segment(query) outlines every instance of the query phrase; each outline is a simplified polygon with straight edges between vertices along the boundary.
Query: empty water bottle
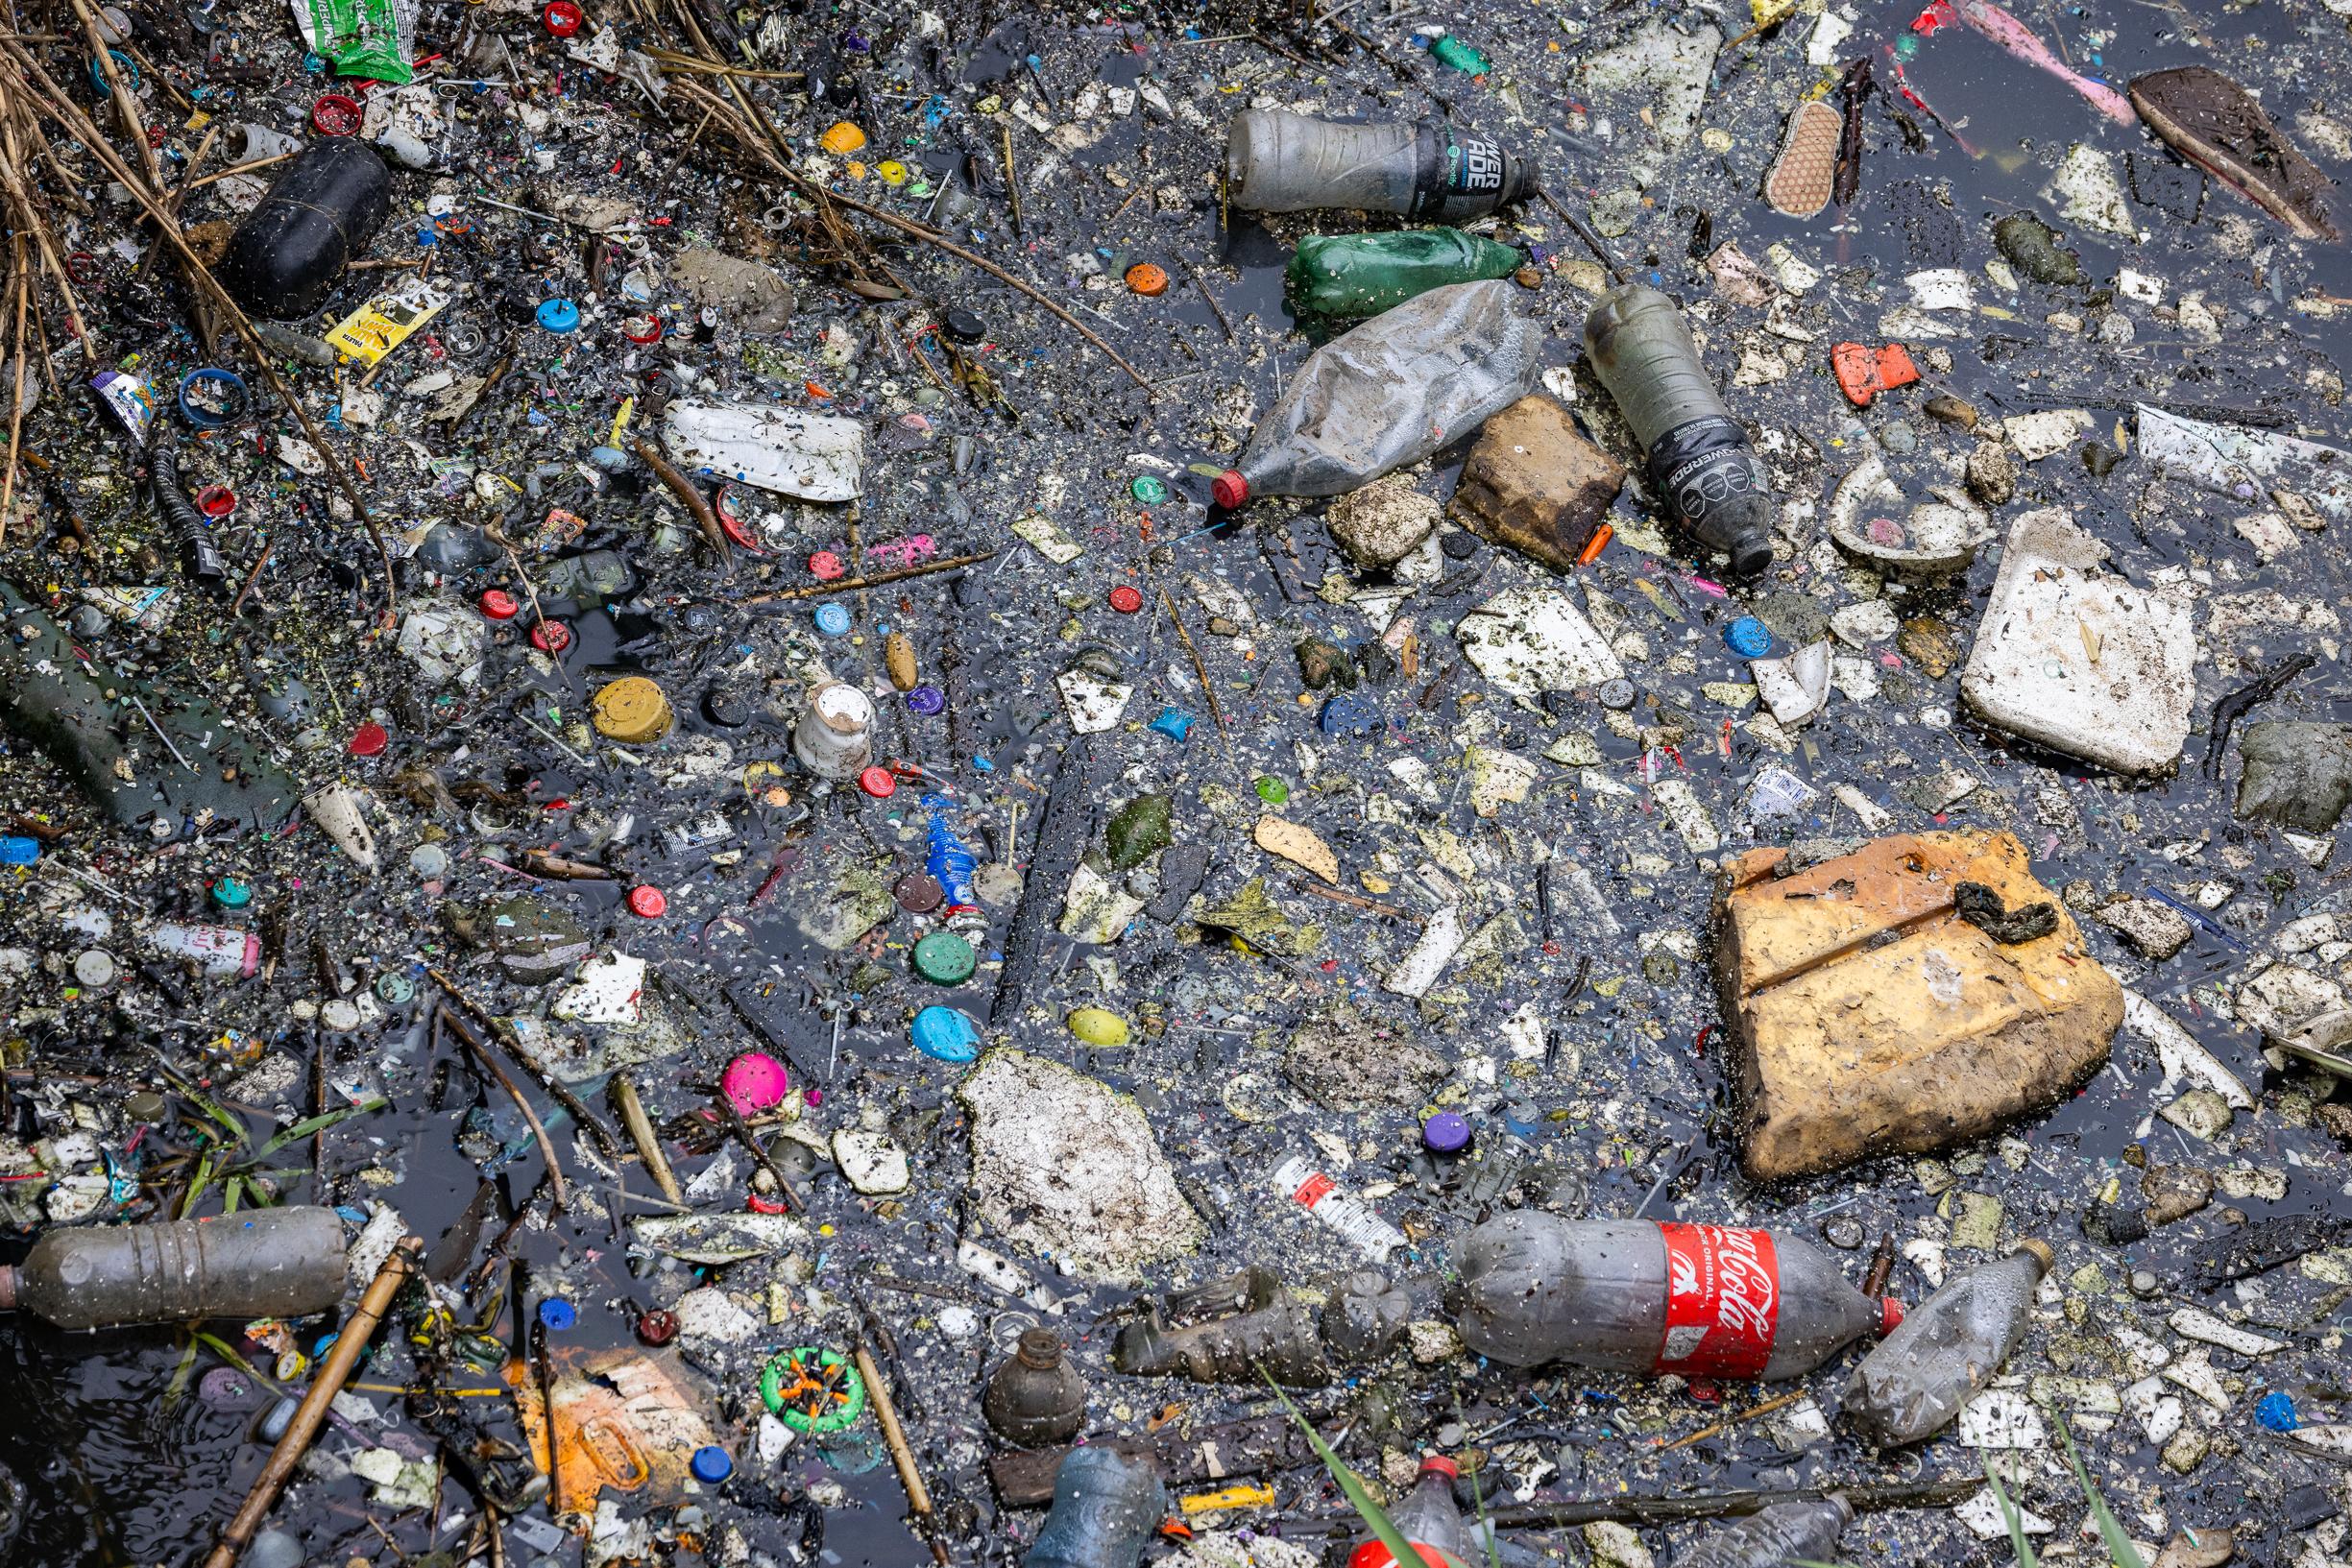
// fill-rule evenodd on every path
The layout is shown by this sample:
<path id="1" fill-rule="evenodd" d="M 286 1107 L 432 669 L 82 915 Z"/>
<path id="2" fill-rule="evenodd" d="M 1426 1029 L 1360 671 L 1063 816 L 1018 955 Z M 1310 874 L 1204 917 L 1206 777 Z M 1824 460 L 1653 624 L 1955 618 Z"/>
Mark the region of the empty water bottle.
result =
<path id="1" fill-rule="evenodd" d="M 1588 359 L 1645 451 L 1648 485 L 1707 548 L 1729 555 L 1734 575 L 1749 578 L 1768 568 L 1772 559 L 1771 528 L 1777 513 L 1766 473 L 1705 370 L 1679 308 L 1663 293 L 1630 284 L 1612 291 L 1588 317 L 1584 336 Z"/>
<path id="2" fill-rule="evenodd" d="M 1951 1422 L 1966 1402 L 1987 1384 L 2024 1338 L 2039 1284 L 2055 1259 L 2049 1244 L 2029 1238 L 2007 1257 L 1952 1279 L 1920 1304 L 1906 1321 L 1859 1363 L 1844 1395 L 1843 1413 L 1862 1436 L 1883 1448 L 1922 1441 Z"/>
<path id="3" fill-rule="evenodd" d="M 1423 1564 L 1442 1561 L 1445 1556 L 1466 1564 L 1471 1561 L 1471 1545 L 1453 1489 L 1459 1471 L 1455 1460 L 1433 1454 L 1423 1456 L 1414 1487 L 1404 1500 L 1388 1511 L 1390 1522 L 1408 1543 L 1419 1548 Z M 1364 1542 L 1349 1556 L 1348 1568 L 1394 1568 L 1395 1557 L 1376 1539 Z"/>
<path id="4" fill-rule="evenodd" d="M 1168 1493 L 1149 1460 L 1128 1458 L 1107 1447 L 1088 1446 L 1071 1450 L 1056 1471 L 1051 1513 L 1023 1562 L 1023 1568 L 1134 1568 L 1166 1512 Z"/>
<path id="5" fill-rule="evenodd" d="M 1773 1381 L 1802 1375 L 1863 1336 L 1887 1331 L 1903 1320 L 1903 1308 L 1893 1299 L 1874 1302 L 1847 1283 L 1832 1257 L 1799 1238 L 1762 1230 L 1642 1221 L 1575 1220 L 1519 1210 L 1500 1216 L 1472 1229 L 1459 1251 L 1459 1277 L 1447 1294 L 1463 1339 L 1474 1352 L 1512 1365 L 1531 1365 L 1557 1361 L 1605 1370 Z"/>
<path id="6" fill-rule="evenodd" d="M 1009 1442 L 1021 1447 L 1039 1447 L 1072 1438 L 1085 1422 L 1087 1388 L 1076 1370 L 1067 1363 L 1061 1339 L 1049 1329 L 1033 1328 L 1021 1333 L 1014 1355 L 988 1380 L 982 1402 L 982 1414 L 991 1428 Z"/>
<path id="7" fill-rule="evenodd" d="M 1463 133 L 1435 118 L 1415 123 L 1346 124 L 1283 111 L 1252 109 L 1236 114 L 1229 126 L 1226 158 L 1227 197 L 1234 207 L 1262 213 L 1353 208 L 1438 222 L 1460 222 L 1529 196 L 1536 185 L 1534 166 L 1491 139 Z"/>
<path id="8" fill-rule="evenodd" d="M 64 1329 L 85 1329 L 220 1317 L 296 1317 L 324 1311 L 339 1301 L 346 1282 L 342 1224 L 332 1209 L 290 1206 L 213 1218 L 45 1233 L 19 1266 L 0 1268 L 0 1310 L 26 1310 Z"/>
<path id="9" fill-rule="evenodd" d="M 1259 495 L 1330 496 L 1351 491 L 1462 438 L 1532 390 L 1540 372 L 1543 329 L 1515 308 L 1512 285 L 1488 280 L 1439 287 L 1398 305 L 1321 346 L 1286 382 L 1282 397 L 1257 426 L 1239 462 L 1214 482 L 1216 504 L 1233 509 Z"/>
<path id="10" fill-rule="evenodd" d="M 1321 1316 L 1323 1339 L 1333 1355 L 1344 1363 L 1365 1362 L 1386 1353 L 1405 1332 L 1413 1313 L 1411 1293 L 1392 1284 L 1378 1269 L 1358 1269 L 1338 1283 L 1326 1299 Z"/>
<path id="11" fill-rule="evenodd" d="M 1780 1568 L 1796 1561 L 1828 1561 L 1855 1510 L 1841 1495 L 1823 1500 L 1776 1503 L 1711 1534 L 1674 1559 L 1676 1568 Z"/>
<path id="12" fill-rule="evenodd" d="M 1302 317 L 1335 320 L 1371 317 L 1437 287 L 1463 282 L 1509 277 L 1528 260 L 1520 251 L 1449 227 L 1370 234 L 1314 235 L 1301 240 L 1285 272 L 1286 289 L 1293 310 Z"/>

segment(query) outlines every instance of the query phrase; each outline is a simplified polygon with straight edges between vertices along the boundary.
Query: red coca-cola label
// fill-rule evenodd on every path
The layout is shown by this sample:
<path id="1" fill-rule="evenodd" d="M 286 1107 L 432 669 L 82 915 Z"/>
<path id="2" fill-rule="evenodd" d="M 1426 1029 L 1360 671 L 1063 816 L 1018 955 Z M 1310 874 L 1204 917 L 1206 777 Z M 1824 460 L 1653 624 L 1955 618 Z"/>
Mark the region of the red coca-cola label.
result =
<path id="1" fill-rule="evenodd" d="M 1294 1200 L 1311 1210 L 1334 1190 L 1336 1184 L 1325 1172 L 1316 1171 L 1294 1192 Z"/>
<path id="2" fill-rule="evenodd" d="M 1666 1325 L 1655 1370 L 1690 1376 L 1754 1379 L 1763 1372 L 1773 1348 L 1781 1304 L 1777 1251 L 1768 1231 L 1698 1225 L 1660 1224 L 1667 1264 Z"/>

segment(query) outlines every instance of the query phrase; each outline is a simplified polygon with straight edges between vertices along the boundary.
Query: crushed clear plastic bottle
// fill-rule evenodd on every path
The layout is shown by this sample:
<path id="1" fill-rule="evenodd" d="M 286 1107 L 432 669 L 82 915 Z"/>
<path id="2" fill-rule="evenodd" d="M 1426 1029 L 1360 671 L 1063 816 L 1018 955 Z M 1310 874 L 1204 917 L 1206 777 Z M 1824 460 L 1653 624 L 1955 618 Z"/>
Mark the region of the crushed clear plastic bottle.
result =
<path id="1" fill-rule="evenodd" d="M 1052 1509 L 1023 1563 L 1023 1568 L 1134 1568 L 1167 1510 L 1166 1488 L 1148 1460 L 1128 1458 L 1105 1446 L 1073 1448 L 1056 1470 Z"/>
<path id="2" fill-rule="evenodd" d="M 2024 1338 L 2038 1287 L 2055 1259 L 2049 1245 L 2029 1238 L 2005 1258 L 1952 1278 L 1926 1300 L 1857 1365 L 1843 1397 L 1843 1415 L 1861 1436 L 1882 1448 L 1920 1442 L 1950 1423 L 1971 1397 L 1986 1386 Z"/>
<path id="3" fill-rule="evenodd" d="M 1388 1510 L 1390 1522 L 1407 1542 L 1420 1549 L 1424 1565 L 1433 1560 L 1432 1552 L 1464 1563 L 1472 1561 L 1469 1535 L 1453 1490 L 1460 1470 L 1455 1461 L 1441 1455 L 1423 1455 L 1414 1487 L 1403 1500 Z M 1347 1568 L 1394 1568 L 1395 1558 L 1376 1538 L 1360 1544 L 1348 1558 Z"/>
<path id="4" fill-rule="evenodd" d="M 1675 1568 L 1780 1568 L 1796 1561 L 1829 1561 L 1844 1530 L 1854 1518 L 1854 1509 L 1843 1496 L 1822 1500 L 1781 1502 L 1715 1532 L 1675 1558 Z"/>
<path id="5" fill-rule="evenodd" d="M 1285 383 L 1281 398 L 1256 427 L 1237 465 L 1215 480 L 1214 499 L 1231 509 L 1261 495 L 1331 496 L 1358 488 L 1473 432 L 1492 416 L 1532 391 L 1540 373 L 1543 329 L 1515 306 L 1515 287 L 1495 279 L 1433 288 L 1322 345 Z"/>

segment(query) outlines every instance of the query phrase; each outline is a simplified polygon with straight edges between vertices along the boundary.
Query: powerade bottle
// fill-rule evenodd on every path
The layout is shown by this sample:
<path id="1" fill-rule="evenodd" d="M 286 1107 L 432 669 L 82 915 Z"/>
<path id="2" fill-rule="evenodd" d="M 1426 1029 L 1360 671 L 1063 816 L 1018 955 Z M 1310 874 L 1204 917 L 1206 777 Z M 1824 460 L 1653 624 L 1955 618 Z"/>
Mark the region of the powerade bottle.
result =
<path id="1" fill-rule="evenodd" d="M 1053 1505 L 1048 1518 L 1023 1562 L 1023 1568 L 1136 1568 L 1145 1548 L 1166 1514 L 1168 1499 L 1164 1485 L 1148 1460 L 1129 1459 L 1105 1446 L 1073 1448 L 1056 1471 Z"/>
<path id="2" fill-rule="evenodd" d="M 1667 296 L 1642 285 L 1625 285 L 1613 291 L 1587 317 L 1584 338 L 1588 358 L 1647 454 L 1647 482 L 1667 507 L 1709 548 L 1729 555 L 1734 577 L 1755 577 L 1772 562 L 1771 528 L 1777 510 L 1766 473 L 1708 375 L 1679 309 Z"/>
<path id="3" fill-rule="evenodd" d="M 1228 128 L 1226 175 L 1230 205 L 1256 213 L 1349 208 L 1399 215 L 1428 222 L 1453 223 L 1487 214 L 1532 194 L 1536 184 L 1534 165 L 1490 139 L 1462 133 L 1438 119 L 1388 124 L 1344 124 L 1278 110 L 1249 109 L 1235 115 Z"/>

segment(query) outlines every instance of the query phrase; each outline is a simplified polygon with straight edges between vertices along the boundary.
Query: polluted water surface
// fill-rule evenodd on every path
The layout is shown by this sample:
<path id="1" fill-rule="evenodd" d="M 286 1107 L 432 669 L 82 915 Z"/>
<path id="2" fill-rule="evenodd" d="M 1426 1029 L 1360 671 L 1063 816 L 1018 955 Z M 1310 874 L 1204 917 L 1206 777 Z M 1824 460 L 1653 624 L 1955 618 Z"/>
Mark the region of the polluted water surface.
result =
<path id="1" fill-rule="evenodd" d="M 2352 1562 L 2352 1417 L 2338 1326 L 2352 1273 L 2351 691 L 2344 679 L 2351 34 L 2328 6 L 1901 4 L 979 6 L 68 3 L 26 8 L 0 40 L 0 1562 L 82 1566 L 1028 1564 L 1031 1568 L 1379 1568 L 1385 1531 L 1438 1564 Z"/>

